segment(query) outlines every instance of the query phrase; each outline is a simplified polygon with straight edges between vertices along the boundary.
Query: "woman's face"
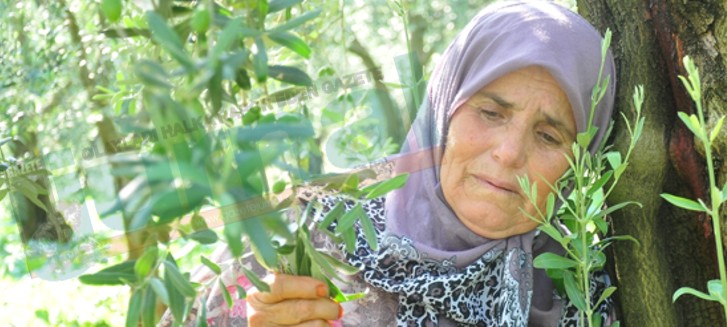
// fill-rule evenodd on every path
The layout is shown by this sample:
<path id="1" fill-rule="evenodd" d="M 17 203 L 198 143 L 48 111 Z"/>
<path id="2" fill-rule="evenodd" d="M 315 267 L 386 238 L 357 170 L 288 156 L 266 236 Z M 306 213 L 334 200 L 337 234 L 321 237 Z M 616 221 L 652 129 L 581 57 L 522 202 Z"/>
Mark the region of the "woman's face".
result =
<path id="1" fill-rule="evenodd" d="M 445 198 L 464 225 L 479 235 L 492 239 L 504 238 L 533 230 L 538 224 L 521 212 L 520 207 L 536 217 L 536 210 L 520 188 L 517 180 L 517 176 L 528 176 L 529 180 L 538 184 L 538 208 L 545 210 L 547 194 L 551 192 L 546 182 L 552 184 L 564 174 L 568 167 L 566 156 L 571 154 L 570 148 L 576 134 L 576 127 L 571 107 L 566 95 L 548 71 L 542 67 L 532 66 L 511 72 L 486 85 L 457 109 L 451 119 L 441 169 L 441 184 Z"/>

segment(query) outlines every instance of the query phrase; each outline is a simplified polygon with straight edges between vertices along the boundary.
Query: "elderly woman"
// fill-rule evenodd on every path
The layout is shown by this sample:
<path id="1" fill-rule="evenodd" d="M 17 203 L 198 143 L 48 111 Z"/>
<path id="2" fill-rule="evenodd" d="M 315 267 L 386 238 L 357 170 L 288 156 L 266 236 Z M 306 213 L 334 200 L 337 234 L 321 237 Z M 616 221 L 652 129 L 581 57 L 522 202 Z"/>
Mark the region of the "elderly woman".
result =
<path id="1" fill-rule="evenodd" d="M 278 274 L 271 282 L 271 292 L 249 292 L 246 306 L 227 311 L 208 306 L 209 322 L 228 325 L 273 326 L 324 326 L 341 323 L 345 326 L 574 326 L 578 318 L 577 309 L 555 291 L 554 285 L 545 272 L 532 266 L 532 259 L 543 252 L 563 252 L 558 244 L 536 230 L 537 224 L 524 213 L 535 214 L 536 210 L 517 183 L 518 176 L 525 176 L 539 184 L 538 206 L 543 211 L 549 189 L 545 183 L 553 183 L 566 172 L 572 144 L 577 132 L 584 131 L 590 118 L 600 130 L 590 149 L 598 148 L 610 119 L 615 87 L 614 63 L 610 55 L 605 61 L 604 74 L 611 76 L 608 91 L 591 118 L 589 113 L 591 92 L 597 81 L 601 59 L 601 36 L 589 23 L 576 14 L 549 2 L 502 2 L 485 9 L 470 22 L 445 51 L 429 81 L 428 95 L 396 161 L 396 172 L 411 172 L 407 185 L 383 198 L 371 200 L 364 207 L 378 227 L 379 249 L 371 251 L 361 237 L 355 253 L 346 257 L 349 262 L 365 268 L 346 287 L 351 290 L 370 289 L 366 297 L 343 307 L 328 297 L 328 285 L 312 278 Z M 608 300 L 598 311 L 608 323 L 614 319 Z M 324 212 L 334 205 L 332 199 L 323 199 Z M 594 283 L 595 299 L 600 293 L 601 283 Z"/>

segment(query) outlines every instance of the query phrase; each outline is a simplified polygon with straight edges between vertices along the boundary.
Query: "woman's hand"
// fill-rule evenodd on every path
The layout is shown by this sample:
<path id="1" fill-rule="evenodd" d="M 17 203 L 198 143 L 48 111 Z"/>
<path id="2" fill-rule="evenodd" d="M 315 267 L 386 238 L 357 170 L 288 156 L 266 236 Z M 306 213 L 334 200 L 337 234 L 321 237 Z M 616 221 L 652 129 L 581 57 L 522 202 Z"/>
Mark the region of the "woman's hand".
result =
<path id="1" fill-rule="evenodd" d="M 330 321 L 339 319 L 343 312 L 342 307 L 328 297 L 328 286 L 323 282 L 310 277 L 279 274 L 272 277 L 272 282 L 268 281 L 271 288 L 270 292 L 251 291 L 247 296 L 248 312 L 248 325 L 252 327 L 285 326 L 330 326 Z"/>

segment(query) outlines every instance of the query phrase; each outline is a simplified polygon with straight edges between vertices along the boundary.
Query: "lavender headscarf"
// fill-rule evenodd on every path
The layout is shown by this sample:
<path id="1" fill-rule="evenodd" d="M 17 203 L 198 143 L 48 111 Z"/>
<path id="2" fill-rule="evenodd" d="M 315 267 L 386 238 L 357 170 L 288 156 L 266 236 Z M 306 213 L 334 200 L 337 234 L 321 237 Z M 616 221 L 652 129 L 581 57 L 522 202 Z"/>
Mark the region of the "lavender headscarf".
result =
<path id="1" fill-rule="evenodd" d="M 440 163 L 450 120 L 456 108 L 484 86 L 501 76 L 518 69 L 535 65 L 545 67 L 566 93 L 572 108 L 579 133 L 585 130 L 590 112 L 591 92 L 597 81 L 601 59 L 601 35 L 586 21 L 575 13 L 550 2 L 512 2 L 508 1 L 489 6 L 477 15 L 459 34 L 443 54 L 429 81 L 428 96 L 415 121 L 395 165 L 396 172 L 410 172 L 409 181 L 405 187 L 390 194 L 386 200 L 386 233 L 406 238 L 425 257 L 432 260 L 450 260 L 457 268 L 464 268 L 492 252 L 502 253 L 512 249 L 523 249 L 528 261 L 523 265 L 509 265 L 510 274 L 516 278 L 529 279 L 519 281 L 527 288 L 523 294 L 531 294 L 529 321 L 551 321 L 560 314 L 560 308 L 552 304 L 553 283 L 541 270 L 532 270 L 531 259 L 544 251 L 559 251 L 558 245 L 550 239 L 535 238 L 535 231 L 503 239 L 491 240 L 473 233 L 460 222 L 445 200 L 440 187 Z M 600 129 L 591 146 L 593 150 L 601 143 L 611 117 L 615 91 L 615 68 L 610 52 L 602 74 L 610 76 L 610 83 L 605 96 L 595 111 L 592 124 Z"/>

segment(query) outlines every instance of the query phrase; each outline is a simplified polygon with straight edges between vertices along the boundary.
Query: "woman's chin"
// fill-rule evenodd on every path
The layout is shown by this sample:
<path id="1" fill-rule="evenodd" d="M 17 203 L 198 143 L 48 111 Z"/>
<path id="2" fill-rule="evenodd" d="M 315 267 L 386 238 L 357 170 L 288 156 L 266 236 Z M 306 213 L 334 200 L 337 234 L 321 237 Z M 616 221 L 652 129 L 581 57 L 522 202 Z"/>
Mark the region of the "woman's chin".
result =
<path id="1" fill-rule="evenodd" d="M 511 225 L 515 217 L 511 214 L 507 213 L 498 208 L 490 206 L 475 205 L 468 210 L 458 213 L 455 211 L 460 221 L 469 229 L 476 234 L 489 239 L 499 239 L 508 237 L 513 233 L 512 229 L 516 226 Z"/>

